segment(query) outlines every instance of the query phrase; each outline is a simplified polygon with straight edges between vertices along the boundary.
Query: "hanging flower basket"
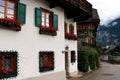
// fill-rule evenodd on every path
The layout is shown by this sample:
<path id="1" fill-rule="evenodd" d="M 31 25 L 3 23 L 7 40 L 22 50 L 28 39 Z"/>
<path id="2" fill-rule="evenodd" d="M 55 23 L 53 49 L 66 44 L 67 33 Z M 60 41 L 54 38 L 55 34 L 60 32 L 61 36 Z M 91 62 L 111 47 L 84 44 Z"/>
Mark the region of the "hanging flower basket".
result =
<path id="1" fill-rule="evenodd" d="M 77 40 L 78 39 L 77 35 L 68 33 L 65 33 L 65 39 L 72 40 Z"/>
<path id="2" fill-rule="evenodd" d="M 56 29 L 52 27 L 40 27 L 39 33 L 42 34 L 50 35 L 55 36 L 57 35 Z"/>
<path id="3" fill-rule="evenodd" d="M 11 29 L 16 31 L 20 31 L 21 30 L 21 26 L 24 24 L 22 22 L 16 19 L 6 18 L 0 18 L 0 27 L 8 29 Z"/>

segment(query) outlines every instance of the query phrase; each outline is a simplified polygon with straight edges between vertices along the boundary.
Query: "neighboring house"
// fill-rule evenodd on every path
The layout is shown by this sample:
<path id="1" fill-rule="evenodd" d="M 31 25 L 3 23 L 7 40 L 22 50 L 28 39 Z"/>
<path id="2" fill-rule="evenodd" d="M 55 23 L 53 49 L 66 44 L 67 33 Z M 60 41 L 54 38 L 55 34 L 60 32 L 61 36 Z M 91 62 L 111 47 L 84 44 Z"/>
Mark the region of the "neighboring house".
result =
<path id="1" fill-rule="evenodd" d="M 113 56 L 117 55 L 115 56 L 120 56 L 119 54 L 120 50 L 120 46 L 116 45 L 110 45 L 112 46 L 108 46 L 110 47 L 106 49 L 103 49 L 103 54 L 101 56 L 101 60 L 106 61 L 108 61 L 109 60 L 111 55 Z M 119 53 L 118 54 L 118 55 L 115 54 Z M 116 59 L 117 59 L 117 58 L 116 57 Z"/>
<path id="2" fill-rule="evenodd" d="M 97 10 L 96 9 L 92 9 L 92 17 L 87 20 L 84 20 L 77 23 L 77 28 L 78 42 L 78 50 L 80 50 L 94 48 L 96 47 L 96 36 L 97 28 L 100 22 L 100 21 Z"/>
<path id="3" fill-rule="evenodd" d="M 78 22 L 89 18 L 92 14 L 92 5 L 88 2 L 85 0 L 0 0 L 0 79 L 2 79 L 9 78 L 6 80 L 56 80 L 54 79 L 61 80 L 65 80 L 67 76 L 68 77 L 72 75 L 72 73 L 77 71 L 77 39 L 76 22 Z"/>
<path id="4" fill-rule="evenodd" d="M 120 52 L 120 46 L 116 45 L 114 45 L 110 46 L 106 51 L 103 52 L 106 54 L 117 52 Z"/>

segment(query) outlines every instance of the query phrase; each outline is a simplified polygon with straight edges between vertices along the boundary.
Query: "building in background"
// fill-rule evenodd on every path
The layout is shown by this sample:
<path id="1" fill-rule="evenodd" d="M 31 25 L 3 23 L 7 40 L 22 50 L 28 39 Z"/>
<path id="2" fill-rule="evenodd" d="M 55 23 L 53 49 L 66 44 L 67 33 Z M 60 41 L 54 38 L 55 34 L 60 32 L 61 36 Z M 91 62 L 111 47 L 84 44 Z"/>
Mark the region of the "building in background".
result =
<path id="1" fill-rule="evenodd" d="M 77 28 L 78 42 L 78 50 L 82 50 L 87 49 L 96 48 L 96 35 L 98 26 L 100 22 L 100 19 L 98 13 L 96 9 L 92 9 L 92 17 L 86 20 L 81 21 L 77 23 Z"/>

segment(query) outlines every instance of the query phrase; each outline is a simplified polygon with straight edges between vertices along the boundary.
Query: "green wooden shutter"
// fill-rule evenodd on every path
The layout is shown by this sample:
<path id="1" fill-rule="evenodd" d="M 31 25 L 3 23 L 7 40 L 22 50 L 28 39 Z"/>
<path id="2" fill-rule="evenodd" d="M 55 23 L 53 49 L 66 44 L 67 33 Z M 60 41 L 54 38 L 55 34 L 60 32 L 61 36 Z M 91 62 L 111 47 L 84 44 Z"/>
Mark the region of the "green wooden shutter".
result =
<path id="1" fill-rule="evenodd" d="M 42 25 L 42 12 L 41 8 L 35 8 L 35 26 L 39 27 L 40 26 Z"/>
<path id="2" fill-rule="evenodd" d="M 53 24 L 54 28 L 58 30 L 58 15 L 54 14 L 53 17 Z"/>
<path id="3" fill-rule="evenodd" d="M 26 5 L 22 3 L 18 3 L 18 20 L 22 21 L 24 25 L 26 22 Z"/>

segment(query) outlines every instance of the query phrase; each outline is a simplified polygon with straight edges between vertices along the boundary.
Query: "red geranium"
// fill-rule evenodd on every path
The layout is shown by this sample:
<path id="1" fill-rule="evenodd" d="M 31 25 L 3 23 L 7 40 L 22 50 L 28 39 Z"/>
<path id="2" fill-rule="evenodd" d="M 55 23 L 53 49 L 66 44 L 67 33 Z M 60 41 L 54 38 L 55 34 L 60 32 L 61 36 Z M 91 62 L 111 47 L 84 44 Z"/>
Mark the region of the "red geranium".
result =
<path id="1" fill-rule="evenodd" d="M 52 27 L 40 27 L 40 31 L 52 32 L 56 32 L 56 29 Z"/>
<path id="2" fill-rule="evenodd" d="M 22 25 L 24 24 L 20 21 L 16 19 L 10 18 L 0 18 L 0 25 L 2 25 L 8 27 L 12 27 L 16 29 L 16 30 L 20 30 Z"/>
<path id="3" fill-rule="evenodd" d="M 0 18 L 0 24 L 8 25 L 9 26 L 22 26 L 24 24 L 22 22 L 16 19 L 8 18 Z"/>

